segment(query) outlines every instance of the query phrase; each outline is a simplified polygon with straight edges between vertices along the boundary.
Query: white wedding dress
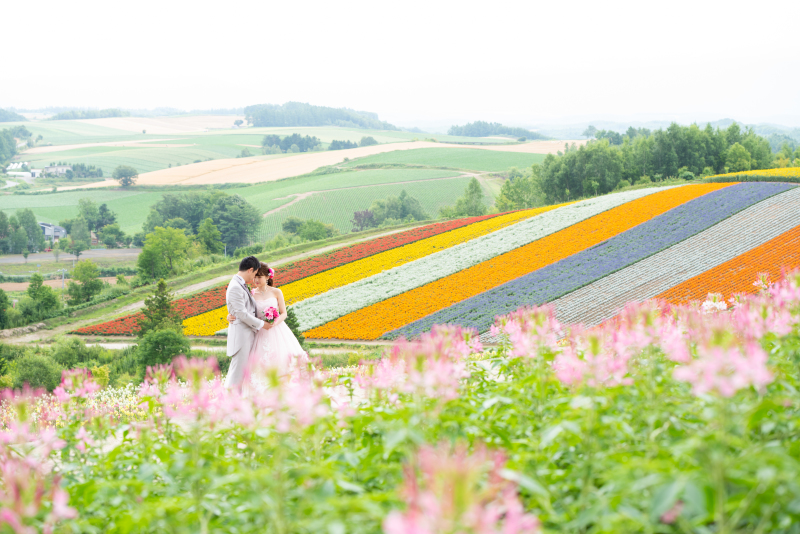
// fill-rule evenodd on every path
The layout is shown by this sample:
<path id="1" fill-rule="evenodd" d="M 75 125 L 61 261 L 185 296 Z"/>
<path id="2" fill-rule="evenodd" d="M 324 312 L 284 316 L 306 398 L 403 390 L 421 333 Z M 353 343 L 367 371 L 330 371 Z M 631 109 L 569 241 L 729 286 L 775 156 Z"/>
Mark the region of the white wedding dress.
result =
<path id="1" fill-rule="evenodd" d="M 273 368 L 278 370 L 279 375 L 286 375 L 300 367 L 304 367 L 308 362 L 308 356 L 301 346 L 292 332 L 285 322 L 281 323 L 267 330 L 262 329 L 258 331 L 253 342 L 249 360 L 250 368 L 254 369 Z M 263 317 L 264 311 L 270 307 L 278 308 L 278 300 L 272 296 L 262 300 L 255 300 L 258 316 Z"/>

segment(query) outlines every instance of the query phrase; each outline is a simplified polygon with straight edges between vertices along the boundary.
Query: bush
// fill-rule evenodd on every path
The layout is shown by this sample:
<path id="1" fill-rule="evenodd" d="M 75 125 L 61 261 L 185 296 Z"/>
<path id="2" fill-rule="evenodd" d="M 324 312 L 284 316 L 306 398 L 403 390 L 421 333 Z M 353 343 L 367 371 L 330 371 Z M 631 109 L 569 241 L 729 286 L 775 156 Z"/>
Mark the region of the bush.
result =
<path id="1" fill-rule="evenodd" d="M 631 186 L 631 184 L 628 180 L 624 179 L 621 179 L 616 188 L 617 189 L 621 189 L 626 188 Z"/>
<path id="2" fill-rule="evenodd" d="M 644 184 L 652 183 L 652 181 L 650 177 L 646 175 L 645 175 L 643 176 L 642 176 L 635 182 L 637 185 Z"/>
<path id="3" fill-rule="evenodd" d="M 80 367 L 87 367 L 93 364 L 104 363 L 113 359 L 113 356 L 101 347 L 87 347 L 84 341 L 78 338 L 65 338 L 57 342 L 53 347 L 50 355 L 52 359 L 64 368 L 69 369 Z"/>
<path id="4" fill-rule="evenodd" d="M 686 170 L 679 174 L 679 178 L 686 180 L 694 180 L 696 177 L 694 173 L 690 171 Z"/>
<path id="5" fill-rule="evenodd" d="M 31 354 L 29 353 L 16 361 L 13 383 L 15 389 L 21 388 L 26 384 L 33 388 L 44 388 L 48 391 L 52 392 L 60 383 L 63 368 L 56 362 L 52 359 L 42 354 Z"/>
<path id="6" fill-rule="evenodd" d="M 190 347 L 188 340 L 180 333 L 172 329 L 165 329 L 163 330 L 152 330 L 146 333 L 139 343 L 137 351 L 137 356 L 140 373 L 144 373 L 146 367 L 151 366 L 170 363 L 176 356 L 189 353 Z"/>
<path id="7" fill-rule="evenodd" d="M 376 145 L 379 143 L 371 136 L 364 136 L 360 141 L 359 145 L 363 147 L 368 146 Z"/>
<path id="8" fill-rule="evenodd" d="M 14 378 L 9 375 L 3 375 L 5 376 L 0 376 L 0 390 L 5 389 L 9 389 L 13 387 L 13 379 Z"/>

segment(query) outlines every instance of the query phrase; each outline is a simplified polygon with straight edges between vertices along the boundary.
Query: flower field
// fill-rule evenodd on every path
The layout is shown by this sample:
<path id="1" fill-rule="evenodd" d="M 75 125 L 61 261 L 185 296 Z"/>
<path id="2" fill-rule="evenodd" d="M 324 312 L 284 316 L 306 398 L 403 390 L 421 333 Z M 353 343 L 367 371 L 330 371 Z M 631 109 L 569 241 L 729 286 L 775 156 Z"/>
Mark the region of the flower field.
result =
<path id="1" fill-rule="evenodd" d="M 504 315 L 524 305 L 541 305 L 635 263 L 701 232 L 749 206 L 790 188 L 784 184 L 743 183 L 703 195 L 636 226 L 597 245 L 530 273 L 388 333 L 384 337 L 412 337 L 430 329 L 433 324 L 461 324 L 482 332 L 487 331 L 497 315 Z"/>
<path id="2" fill-rule="evenodd" d="M 437 312 L 449 306 L 470 298 L 594 246 L 693 199 L 727 188 L 731 184 L 712 184 L 680 187 L 666 190 L 644 190 L 651 193 L 614 207 L 608 206 L 598 214 L 586 209 L 588 217 L 580 219 L 581 215 L 570 217 L 566 227 L 552 226 L 553 233 L 535 234 L 532 242 L 469 268 L 349 314 L 307 332 L 307 337 L 314 338 L 376 339 L 389 332 Z M 551 218 L 572 212 L 583 215 L 584 205 L 578 203 L 550 212 Z M 607 199 L 630 199 L 623 194 L 599 198 Z M 548 213 L 538 218 L 544 221 Z"/>
<path id="3" fill-rule="evenodd" d="M 800 180 L 800 167 L 786 167 L 781 168 L 736 172 L 711 176 L 709 180 L 714 181 L 719 179 L 724 180 L 747 181 L 751 180 L 772 181 L 778 181 L 785 180 L 794 182 Z"/>
<path id="4" fill-rule="evenodd" d="M 378 361 L 335 371 L 306 368 L 280 380 L 271 369 L 256 369 L 260 390 L 251 396 L 223 388 L 214 360 L 176 358 L 171 365 L 150 367 L 141 386 L 103 389 L 85 369 L 66 370 L 55 392 L 3 390 L 0 410 L 0 524 L 7 532 L 154 533 L 235 532 L 239 533 L 488 534 L 675 532 L 710 533 L 761 532 L 795 534 L 800 520 L 800 354 L 800 273 L 790 273 L 781 281 L 737 300 L 723 312 L 712 300 L 701 306 L 672 306 L 659 300 L 625 305 L 618 320 L 588 331 L 559 322 L 552 307 L 525 307 L 496 319 L 490 331 L 501 341 L 496 348 L 484 348 L 471 329 L 440 325 L 413 341 L 397 340 Z"/>
<path id="5" fill-rule="evenodd" d="M 498 214 L 460 219 L 425 226 L 359 243 L 318 256 L 285 265 L 281 268 L 280 277 L 281 284 L 287 284 L 318 273 L 395 248 L 496 217 Z M 175 300 L 174 304 L 184 318 L 193 317 L 224 306 L 226 286 L 219 286 L 192 296 Z M 112 335 L 131 335 L 135 333 L 137 321 L 141 315 L 133 314 L 111 321 L 79 329 L 74 333 L 83 334 Z M 189 334 L 193 335 L 209 335 L 207 334 Z"/>

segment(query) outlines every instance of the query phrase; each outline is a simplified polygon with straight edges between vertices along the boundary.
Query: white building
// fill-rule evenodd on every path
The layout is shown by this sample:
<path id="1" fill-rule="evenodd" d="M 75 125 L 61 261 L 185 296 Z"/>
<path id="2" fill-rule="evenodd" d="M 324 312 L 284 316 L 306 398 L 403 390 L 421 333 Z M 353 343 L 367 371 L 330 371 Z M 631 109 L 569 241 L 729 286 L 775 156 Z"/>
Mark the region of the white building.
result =
<path id="1" fill-rule="evenodd" d="M 65 174 L 68 170 L 72 171 L 72 167 L 68 165 L 56 165 L 54 166 L 47 166 L 42 170 L 46 174 L 59 174 L 57 175 Z"/>
<path id="2" fill-rule="evenodd" d="M 67 233 L 65 228 L 49 223 L 39 222 L 39 224 L 42 229 L 45 239 L 51 241 L 58 240 L 67 236 Z"/>

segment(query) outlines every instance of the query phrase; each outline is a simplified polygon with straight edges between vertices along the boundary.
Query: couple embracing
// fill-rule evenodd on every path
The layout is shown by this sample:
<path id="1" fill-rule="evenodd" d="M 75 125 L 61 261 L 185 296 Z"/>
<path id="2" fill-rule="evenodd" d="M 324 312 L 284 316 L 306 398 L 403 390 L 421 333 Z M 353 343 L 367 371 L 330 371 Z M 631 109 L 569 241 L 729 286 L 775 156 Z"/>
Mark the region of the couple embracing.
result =
<path id="1" fill-rule="evenodd" d="M 226 294 L 229 326 L 227 340 L 227 355 L 233 357 L 225 382 L 227 388 L 240 390 L 250 380 L 250 371 L 256 367 L 277 369 L 279 375 L 284 375 L 308 361 L 307 355 L 285 322 L 287 314 L 282 291 L 274 286 L 274 270 L 253 256 L 249 256 L 240 261 L 239 272 L 231 279 Z"/>

